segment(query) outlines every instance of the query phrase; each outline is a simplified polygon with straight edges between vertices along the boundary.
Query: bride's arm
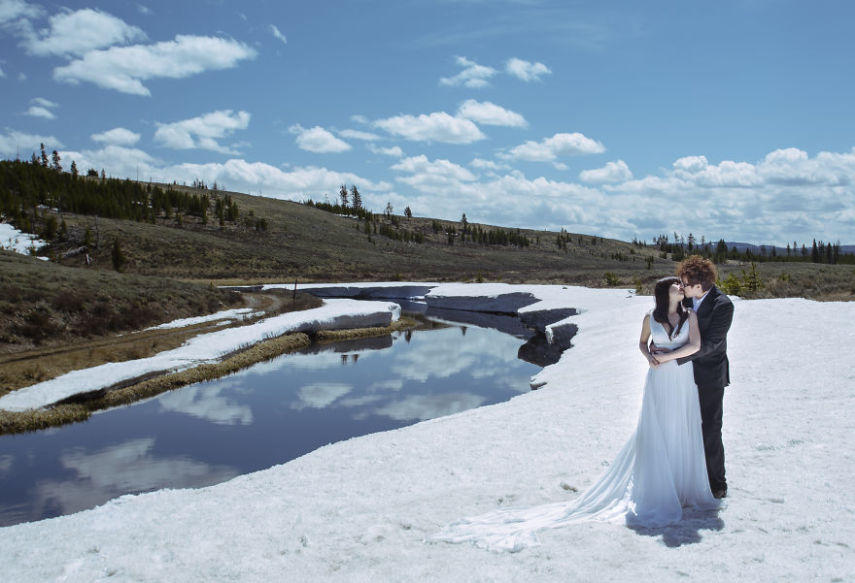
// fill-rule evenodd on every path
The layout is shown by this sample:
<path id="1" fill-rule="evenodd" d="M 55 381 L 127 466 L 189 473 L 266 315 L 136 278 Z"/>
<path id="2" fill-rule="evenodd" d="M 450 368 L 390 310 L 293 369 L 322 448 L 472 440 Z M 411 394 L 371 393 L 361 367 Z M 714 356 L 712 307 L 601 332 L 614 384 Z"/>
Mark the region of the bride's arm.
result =
<path id="1" fill-rule="evenodd" d="M 651 335 L 650 320 L 650 314 L 648 314 L 644 317 L 639 343 L 639 349 L 648 361 L 651 367 L 655 367 L 660 364 L 660 360 L 649 351 L 649 340 Z"/>
<path id="2" fill-rule="evenodd" d="M 700 350 L 701 346 L 701 338 L 696 313 L 691 309 L 688 316 L 689 330 L 689 339 L 687 343 L 669 352 L 665 353 L 657 354 L 656 357 L 659 362 L 665 362 L 691 355 Z"/>

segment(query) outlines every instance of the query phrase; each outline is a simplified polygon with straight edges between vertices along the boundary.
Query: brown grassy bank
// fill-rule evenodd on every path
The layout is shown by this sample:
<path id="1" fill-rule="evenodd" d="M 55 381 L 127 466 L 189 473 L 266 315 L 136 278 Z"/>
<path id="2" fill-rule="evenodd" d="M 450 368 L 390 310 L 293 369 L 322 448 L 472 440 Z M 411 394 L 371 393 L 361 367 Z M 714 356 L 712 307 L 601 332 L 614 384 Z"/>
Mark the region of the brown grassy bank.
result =
<path id="1" fill-rule="evenodd" d="M 69 341 L 65 343 L 14 350 L 7 346 L 7 352 L 0 353 L 0 397 L 16 389 L 54 378 L 69 371 L 92 367 L 109 362 L 121 362 L 148 357 L 165 350 L 176 348 L 194 336 L 208 332 L 242 325 L 253 320 L 233 320 L 224 326 L 222 319 L 176 329 L 145 330 L 126 334 Z M 285 312 L 308 309 L 321 305 L 321 300 L 307 294 L 294 294 L 273 290 L 265 293 L 236 294 L 241 303 L 259 312 L 255 319 Z"/>

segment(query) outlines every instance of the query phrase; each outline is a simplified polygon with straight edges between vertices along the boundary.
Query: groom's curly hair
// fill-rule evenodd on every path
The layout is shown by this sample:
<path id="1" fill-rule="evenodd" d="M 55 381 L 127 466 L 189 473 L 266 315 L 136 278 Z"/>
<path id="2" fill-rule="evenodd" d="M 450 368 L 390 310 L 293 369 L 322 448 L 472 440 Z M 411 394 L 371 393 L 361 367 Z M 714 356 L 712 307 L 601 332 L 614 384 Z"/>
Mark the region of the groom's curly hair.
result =
<path id="1" fill-rule="evenodd" d="M 701 284 L 703 290 L 706 291 L 710 289 L 717 279 L 717 270 L 715 264 L 708 259 L 697 255 L 692 255 L 681 262 L 677 268 L 677 275 L 686 281 L 691 285 Z"/>

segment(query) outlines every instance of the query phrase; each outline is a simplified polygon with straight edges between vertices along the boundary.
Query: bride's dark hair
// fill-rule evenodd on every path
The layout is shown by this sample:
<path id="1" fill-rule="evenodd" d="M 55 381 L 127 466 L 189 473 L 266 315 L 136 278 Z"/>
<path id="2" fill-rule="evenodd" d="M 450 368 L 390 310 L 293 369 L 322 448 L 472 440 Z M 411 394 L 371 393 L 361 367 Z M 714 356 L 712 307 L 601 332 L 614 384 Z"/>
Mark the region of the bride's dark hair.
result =
<path id="1" fill-rule="evenodd" d="M 668 314 L 670 302 L 669 291 L 671 286 L 675 283 L 679 284 L 682 281 L 676 277 L 671 276 L 660 279 L 656 283 L 654 289 L 655 307 L 653 313 L 653 319 L 663 325 L 669 333 L 669 337 L 676 336 L 680 331 L 684 322 L 688 319 L 688 312 L 683 308 L 682 303 L 679 303 L 677 309 L 680 319 L 676 331 L 673 330 L 668 318 Z"/>

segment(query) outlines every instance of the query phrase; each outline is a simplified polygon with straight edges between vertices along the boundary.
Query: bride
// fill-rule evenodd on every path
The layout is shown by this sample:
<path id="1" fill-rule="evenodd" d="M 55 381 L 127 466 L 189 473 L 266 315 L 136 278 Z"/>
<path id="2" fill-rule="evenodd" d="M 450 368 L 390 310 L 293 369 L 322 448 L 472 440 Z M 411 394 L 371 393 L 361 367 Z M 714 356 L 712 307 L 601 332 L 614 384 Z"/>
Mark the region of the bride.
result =
<path id="1" fill-rule="evenodd" d="M 705 463 L 698 395 L 691 365 L 678 365 L 676 359 L 693 354 L 700 349 L 700 335 L 696 314 L 682 307 L 684 296 L 682 282 L 677 277 L 666 277 L 655 283 L 655 307 L 643 318 L 639 348 L 650 364 L 644 388 L 641 412 L 635 431 L 609 468 L 589 490 L 577 500 L 525 508 L 508 508 L 461 520 L 445 527 L 429 541 L 470 542 L 487 549 L 513 552 L 538 542 L 534 533 L 540 530 L 586 521 L 624 521 L 629 525 L 656 528 L 681 521 L 684 506 L 705 510 L 717 508 L 720 503 L 711 494 Z M 658 348 L 671 349 L 666 354 L 652 354 L 649 348 L 651 339 Z"/>

